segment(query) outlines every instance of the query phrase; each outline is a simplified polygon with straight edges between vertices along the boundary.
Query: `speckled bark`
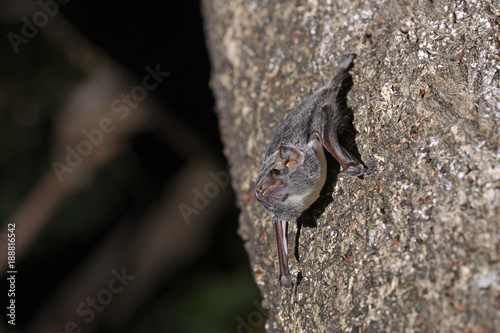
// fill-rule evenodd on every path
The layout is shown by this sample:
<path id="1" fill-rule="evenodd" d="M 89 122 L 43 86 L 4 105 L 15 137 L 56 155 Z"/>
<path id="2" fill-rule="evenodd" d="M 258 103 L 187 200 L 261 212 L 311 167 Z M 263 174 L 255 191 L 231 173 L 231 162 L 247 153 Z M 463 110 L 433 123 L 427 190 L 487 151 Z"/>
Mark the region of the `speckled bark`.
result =
<path id="1" fill-rule="evenodd" d="M 269 310 L 268 332 L 496 332 L 500 324 L 500 1 L 466 1 L 382 0 L 296 1 L 205 0 L 203 6 L 209 47 L 213 63 L 212 85 L 216 98 L 222 136 L 241 213 L 239 233 L 245 241 L 256 281 L 263 294 L 263 306 Z M 342 54 L 351 52 L 358 54 L 352 73 L 353 85 L 347 96 L 347 104 L 354 110 L 354 126 L 357 130 L 356 144 L 363 161 L 378 171 L 362 180 L 339 174 L 334 187 L 334 199 L 318 220 L 316 228 L 303 228 L 299 240 L 300 263 L 290 254 L 291 271 L 302 271 L 305 279 L 298 289 L 298 304 L 293 304 L 291 293 L 280 287 L 277 278 L 277 254 L 272 221 L 254 198 L 253 187 L 262 159 L 275 129 L 291 109 L 328 79 Z M 289 250 L 293 254 L 296 226 L 292 225 Z"/>

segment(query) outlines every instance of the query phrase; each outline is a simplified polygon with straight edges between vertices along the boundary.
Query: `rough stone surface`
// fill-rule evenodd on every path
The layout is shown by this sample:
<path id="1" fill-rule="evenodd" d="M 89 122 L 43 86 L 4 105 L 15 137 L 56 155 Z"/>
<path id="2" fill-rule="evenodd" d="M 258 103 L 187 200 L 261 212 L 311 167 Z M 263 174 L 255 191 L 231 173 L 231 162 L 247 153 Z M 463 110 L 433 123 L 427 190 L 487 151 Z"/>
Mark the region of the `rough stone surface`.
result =
<path id="1" fill-rule="evenodd" d="M 264 307 L 270 312 L 266 328 L 272 332 L 497 332 L 500 324 L 500 1 L 359 0 L 279 2 L 272 1 L 204 0 L 203 10 L 213 67 L 212 82 L 224 145 L 241 213 L 239 232 L 249 254 L 256 282 L 261 289 Z M 377 172 L 363 179 L 338 174 L 335 179 L 334 199 L 317 221 L 317 227 L 302 227 L 298 243 L 300 263 L 290 254 L 291 272 L 301 271 L 305 277 L 297 292 L 298 304 L 293 304 L 291 293 L 280 287 L 277 277 L 277 255 L 273 222 L 254 198 L 253 187 L 263 157 L 274 131 L 290 110 L 328 79 L 343 54 L 353 52 L 358 55 L 352 70 L 353 86 L 347 96 L 347 105 L 353 109 L 357 148 L 365 165 L 376 167 Z M 296 224 L 289 228 L 289 251 L 293 254 Z"/>

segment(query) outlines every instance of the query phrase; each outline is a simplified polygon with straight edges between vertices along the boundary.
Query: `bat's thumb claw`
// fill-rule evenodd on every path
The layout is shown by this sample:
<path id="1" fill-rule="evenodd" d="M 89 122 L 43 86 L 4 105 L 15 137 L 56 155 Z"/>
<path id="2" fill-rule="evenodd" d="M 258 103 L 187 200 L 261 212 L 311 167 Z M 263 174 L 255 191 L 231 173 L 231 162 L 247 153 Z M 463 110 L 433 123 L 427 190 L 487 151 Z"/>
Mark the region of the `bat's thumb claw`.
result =
<path id="1" fill-rule="evenodd" d="M 292 283 L 291 276 L 289 275 L 284 275 L 280 277 L 280 282 L 281 284 L 285 289 L 290 290 L 292 289 Z"/>
<path id="2" fill-rule="evenodd" d="M 353 60 L 356 56 L 355 54 L 346 54 L 348 55 L 344 55 L 340 61 L 339 66 L 345 69 L 348 69 L 351 64 Z"/>

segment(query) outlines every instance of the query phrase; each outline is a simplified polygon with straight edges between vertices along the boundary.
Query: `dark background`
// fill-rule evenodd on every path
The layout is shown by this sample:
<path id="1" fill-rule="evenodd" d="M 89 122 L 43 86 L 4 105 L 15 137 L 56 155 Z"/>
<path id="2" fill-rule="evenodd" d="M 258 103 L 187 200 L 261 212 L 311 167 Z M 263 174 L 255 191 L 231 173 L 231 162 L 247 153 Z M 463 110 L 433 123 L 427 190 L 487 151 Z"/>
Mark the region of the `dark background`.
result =
<path id="1" fill-rule="evenodd" d="M 16 261 L 18 273 L 16 277 L 16 327 L 6 324 L 6 316 L 2 315 L 2 326 L 10 331 L 34 331 L 38 327 L 40 313 L 53 314 L 56 325 L 61 310 L 54 295 L 64 295 L 64 288 L 80 282 L 76 277 L 114 233 L 126 224 L 127 237 L 131 241 L 151 212 L 189 162 L 178 150 L 189 151 L 191 155 L 206 155 L 226 170 L 217 124 L 213 97 L 209 88 L 210 62 L 205 44 L 200 5 L 197 1 L 151 1 L 131 2 L 72 1 L 59 7 L 60 12 L 26 44 L 20 44 L 18 55 L 13 51 L 8 38 L 2 37 L 0 73 L 0 152 L 1 156 L 0 213 L 3 231 L 24 206 L 45 175 L 50 173 L 54 158 L 55 134 L 63 102 L 74 86 L 85 79 L 87 74 L 65 56 L 64 44 L 51 42 L 50 30 L 64 17 L 89 44 L 120 65 L 139 85 L 146 72 L 144 67 L 159 64 L 169 75 L 148 98 L 153 98 L 161 105 L 160 110 L 190 130 L 204 146 L 191 145 L 180 137 L 179 142 L 165 141 L 163 127 L 143 126 L 126 137 L 127 148 L 89 174 L 87 180 L 61 201 L 33 240 L 28 252 Z M 155 280 L 162 281 L 139 297 L 133 314 L 124 318 L 107 310 L 97 313 L 97 320 L 88 326 L 80 325 L 83 332 L 241 332 L 262 330 L 263 322 L 247 325 L 249 316 L 263 312 L 255 304 L 260 302 L 260 295 L 253 281 L 247 257 L 237 233 L 238 212 L 232 192 L 228 186 L 229 195 L 201 244 L 184 244 L 173 254 L 179 258 L 175 266 L 161 271 Z M 1 3 L 1 32 L 4 37 L 10 32 L 20 33 L 23 23 L 19 18 L 26 17 L 31 21 L 32 12 L 41 10 L 34 1 L 6 1 Z M 126 241 L 114 249 L 117 256 L 128 250 Z M 8 285 L 4 275 L 0 283 L 1 294 L 5 297 Z M 183 255 L 189 247 L 197 247 L 196 255 Z M 66 303 L 73 310 L 80 302 Z M 50 323 L 52 318 L 43 318 Z"/>

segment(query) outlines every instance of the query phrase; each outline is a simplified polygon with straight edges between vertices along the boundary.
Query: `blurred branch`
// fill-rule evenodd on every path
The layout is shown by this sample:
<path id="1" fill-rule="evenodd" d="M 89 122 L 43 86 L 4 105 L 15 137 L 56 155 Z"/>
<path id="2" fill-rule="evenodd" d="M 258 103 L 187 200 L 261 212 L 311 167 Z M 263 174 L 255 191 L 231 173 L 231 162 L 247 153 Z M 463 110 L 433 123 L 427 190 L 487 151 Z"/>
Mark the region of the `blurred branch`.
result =
<path id="1" fill-rule="evenodd" d="M 51 168 L 28 196 L 25 202 L 10 220 L 16 223 L 17 231 L 17 260 L 20 261 L 27 254 L 32 243 L 65 197 L 77 191 L 93 174 L 100 166 L 104 165 L 128 148 L 128 139 L 132 134 L 153 126 L 161 130 L 162 135 L 168 145 L 181 156 L 188 159 L 202 152 L 209 155 L 210 151 L 196 133 L 183 124 L 167 111 L 151 96 L 140 102 L 134 108 L 130 107 L 127 115 L 117 113 L 112 101 L 122 100 L 144 80 L 134 80 L 125 70 L 88 42 L 59 13 L 41 31 L 55 48 L 64 52 L 69 62 L 85 73 L 87 77 L 70 95 L 55 121 L 54 138 L 54 161 L 64 165 L 68 158 L 68 146 L 75 151 L 79 144 L 88 139 L 81 131 L 86 130 L 90 132 L 95 129 L 99 129 L 104 118 L 110 120 L 108 128 L 114 128 L 110 133 L 104 133 L 101 143 L 91 146 L 91 153 L 84 157 L 77 167 L 71 167 L 71 171 L 65 172 L 61 171 L 63 182 Z M 4 273 L 7 263 L 7 257 L 0 257 L 0 268 Z M 24 11 L 9 10 L 18 14 L 27 15 Z M 34 11 L 34 6 L 24 6 Z M 185 144 L 189 145 L 190 149 L 185 149 Z"/>

